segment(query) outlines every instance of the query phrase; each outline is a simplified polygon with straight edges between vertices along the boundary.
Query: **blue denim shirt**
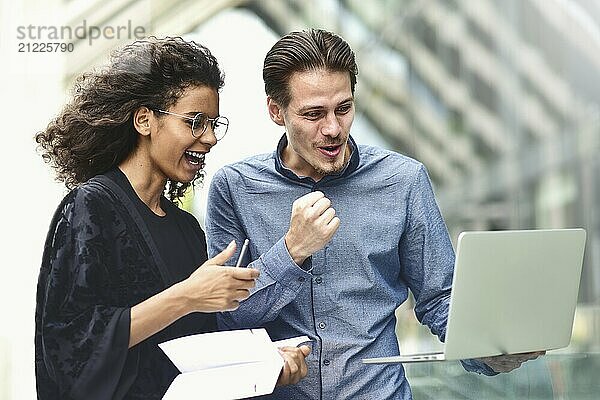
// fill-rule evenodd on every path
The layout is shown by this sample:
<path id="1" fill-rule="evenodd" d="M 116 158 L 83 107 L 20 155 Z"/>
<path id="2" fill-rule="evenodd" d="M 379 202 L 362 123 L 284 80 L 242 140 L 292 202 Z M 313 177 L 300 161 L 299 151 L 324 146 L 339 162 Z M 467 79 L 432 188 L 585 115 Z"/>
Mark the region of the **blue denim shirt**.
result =
<path id="1" fill-rule="evenodd" d="M 296 385 L 277 388 L 270 399 L 410 399 L 411 395 L 402 365 L 363 365 L 362 358 L 398 355 L 399 351 L 395 330 L 395 309 L 407 299 L 409 288 L 416 299 L 415 312 L 417 319 L 443 340 L 447 317 L 454 262 L 454 251 L 444 222 L 438 208 L 427 172 L 421 163 L 400 154 L 370 146 L 358 145 L 350 138 L 352 153 L 349 163 L 341 173 L 326 176 L 318 182 L 308 177 L 300 177 L 283 165 L 279 155 L 287 142 L 284 134 L 274 153 L 255 156 L 222 168 L 214 175 L 209 192 L 206 225 L 210 257 L 216 255 L 233 239 L 240 245 L 246 237 L 251 239 L 245 263 L 261 271 L 256 287 L 235 312 L 221 313 L 218 319 L 222 330 L 264 326 L 273 340 L 307 334 L 312 340 L 312 352 L 307 358 L 309 374 Z M 342 224 L 329 243 L 300 266 L 294 263 L 284 243 L 284 236 L 288 229 L 293 201 L 309 192 L 322 191 L 330 200 Z M 487 372 L 483 366 L 475 364 L 466 368 Z"/>

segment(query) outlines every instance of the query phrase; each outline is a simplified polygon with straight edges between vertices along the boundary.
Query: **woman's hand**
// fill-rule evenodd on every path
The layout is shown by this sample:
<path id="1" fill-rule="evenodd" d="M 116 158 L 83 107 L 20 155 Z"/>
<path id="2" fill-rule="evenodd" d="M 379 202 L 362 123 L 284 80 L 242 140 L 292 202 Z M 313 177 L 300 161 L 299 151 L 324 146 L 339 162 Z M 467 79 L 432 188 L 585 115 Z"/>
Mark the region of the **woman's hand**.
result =
<path id="1" fill-rule="evenodd" d="M 239 268 L 222 266 L 233 254 L 235 250 L 235 242 L 232 242 L 226 249 L 213 258 L 207 261 L 195 271 L 185 280 L 178 283 L 132 307 L 130 315 L 131 322 L 129 344 L 130 348 L 171 324 L 178 319 L 192 312 L 212 312 L 234 310 L 239 306 L 239 302 L 249 296 L 249 290 L 255 286 L 255 280 L 259 274 L 258 270 L 247 268 Z"/>
<path id="2" fill-rule="evenodd" d="M 203 264 L 185 280 L 177 284 L 180 294 L 186 303 L 189 312 L 210 312 L 229 311 L 237 309 L 240 301 L 246 299 L 249 295 L 249 290 L 255 286 L 255 279 L 260 275 L 257 269 L 223 266 L 235 252 L 235 242 L 232 241 L 225 250 Z"/>
<path id="3" fill-rule="evenodd" d="M 311 353 L 311 348 L 305 345 L 298 347 L 283 347 L 279 348 L 279 352 L 284 359 L 284 365 L 277 381 L 277 386 L 289 385 L 298 383 L 298 381 L 306 376 L 308 371 L 307 365 L 305 359 Z"/>

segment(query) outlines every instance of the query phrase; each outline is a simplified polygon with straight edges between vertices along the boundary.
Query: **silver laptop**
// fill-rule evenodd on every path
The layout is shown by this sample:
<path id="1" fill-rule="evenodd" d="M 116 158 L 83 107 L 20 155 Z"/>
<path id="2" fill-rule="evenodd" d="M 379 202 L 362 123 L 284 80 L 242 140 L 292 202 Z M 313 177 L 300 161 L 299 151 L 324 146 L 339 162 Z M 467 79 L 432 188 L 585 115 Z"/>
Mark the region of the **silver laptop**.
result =
<path id="1" fill-rule="evenodd" d="M 556 349 L 568 346 L 570 341 L 583 261 L 586 233 L 584 229 L 554 229 L 550 230 L 529 230 L 466 232 L 461 233 L 458 239 L 455 268 L 444 349 L 443 353 L 434 353 L 363 359 L 363 363 L 401 363 L 466 359 L 497 355 Z"/>

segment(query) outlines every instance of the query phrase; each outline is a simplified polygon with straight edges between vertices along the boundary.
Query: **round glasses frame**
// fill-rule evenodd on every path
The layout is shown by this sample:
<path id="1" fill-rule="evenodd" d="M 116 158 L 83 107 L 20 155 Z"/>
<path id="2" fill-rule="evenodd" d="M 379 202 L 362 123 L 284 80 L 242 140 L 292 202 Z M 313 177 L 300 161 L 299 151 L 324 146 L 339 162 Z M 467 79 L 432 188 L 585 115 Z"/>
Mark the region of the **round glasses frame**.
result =
<path id="1" fill-rule="evenodd" d="M 193 117 L 158 109 L 153 109 L 153 111 L 174 116 L 191 121 L 192 121 L 191 126 L 192 135 L 195 139 L 201 137 L 207 130 L 209 123 L 217 141 L 221 140 L 227 133 L 229 122 L 228 118 L 224 116 L 218 116 L 214 118 L 209 118 L 206 114 L 199 112 Z"/>

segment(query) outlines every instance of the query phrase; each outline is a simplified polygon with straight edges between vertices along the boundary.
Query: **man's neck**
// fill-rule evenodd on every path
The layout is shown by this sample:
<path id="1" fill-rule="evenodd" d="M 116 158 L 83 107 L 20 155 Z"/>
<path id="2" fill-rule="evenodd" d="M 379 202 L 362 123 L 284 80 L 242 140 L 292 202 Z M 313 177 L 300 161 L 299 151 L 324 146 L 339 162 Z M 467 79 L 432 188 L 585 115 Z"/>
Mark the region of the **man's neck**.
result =
<path id="1" fill-rule="evenodd" d="M 293 159 L 294 151 L 291 147 L 288 140 L 287 144 L 282 150 L 280 156 L 281 162 L 283 166 L 290 170 L 300 177 L 309 177 L 316 182 L 318 182 L 326 176 L 330 174 L 322 173 L 320 173 L 308 163 L 304 163 L 308 166 L 308 172 L 303 171 L 302 168 L 296 167 L 289 160 Z M 352 146 L 349 140 L 346 143 L 346 147 L 344 155 L 344 159 L 342 168 L 338 171 L 333 173 L 338 173 L 346 168 L 348 164 L 352 154 Z"/>

